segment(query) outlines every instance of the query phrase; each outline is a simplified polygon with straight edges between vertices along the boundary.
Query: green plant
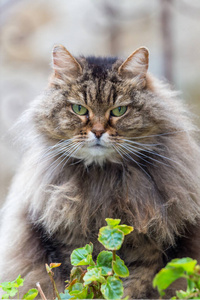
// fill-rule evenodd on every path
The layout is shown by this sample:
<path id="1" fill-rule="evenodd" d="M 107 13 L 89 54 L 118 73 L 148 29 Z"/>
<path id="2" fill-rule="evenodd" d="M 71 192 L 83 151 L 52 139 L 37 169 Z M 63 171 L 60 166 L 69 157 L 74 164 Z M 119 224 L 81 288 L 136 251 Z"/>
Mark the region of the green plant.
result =
<path id="1" fill-rule="evenodd" d="M 124 262 L 115 252 L 120 249 L 124 239 L 124 236 L 133 231 L 133 227 L 125 225 L 120 225 L 120 219 L 106 219 L 107 226 L 101 228 L 99 232 L 98 241 L 109 251 L 103 251 L 99 253 L 95 262 L 92 257 L 93 247 L 92 243 L 88 244 L 84 247 L 76 249 L 71 253 L 71 263 L 73 267 L 71 271 L 70 280 L 66 281 L 67 285 L 64 292 L 59 294 L 55 286 L 52 269 L 59 266 L 58 264 L 51 264 L 50 266 L 46 266 L 47 270 L 52 282 L 55 294 L 59 300 L 62 299 L 121 299 L 123 295 L 123 285 L 120 277 L 124 278 L 129 276 L 129 272 Z"/>
<path id="2" fill-rule="evenodd" d="M 18 300 L 19 298 L 19 289 L 24 283 L 24 279 L 19 275 L 14 281 L 10 282 L 4 282 L 0 284 L 0 286 L 3 290 L 5 293 L 4 295 L 3 293 L 2 299 L 9 299 L 14 297 L 17 295 Z M 31 300 L 35 299 L 35 298 L 38 294 L 38 290 L 36 289 L 30 289 L 22 298 L 22 299 Z"/>
<path id="3" fill-rule="evenodd" d="M 161 297 L 165 295 L 165 294 L 164 290 L 168 288 L 174 281 L 180 278 L 185 278 L 187 281 L 187 287 L 186 291 L 180 290 L 181 291 L 176 291 L 176 296 L 175 296 L 170 299 L 200 299 L 200 267 L 198 264 L 197 266 L 197 261 L 190 258 L 183 258 L 181 259 L 174 259 L 166 265 L 166 267 L 160 270 L 160 271 L 155 277 L 153 281 L 153 284 L 154 288 L 157 288 L 159 292 Z"/>
<path id="4" fill-rule="evenodd" d="M 54 295 L 54 299 L 60 300 L 71 299 L 122 299 L 123 295 L 123 285 L 121 279 L 129 276 L 128 268 L 116 253 L 121 247 L 124 240 L 124 236 L 133 231 L 133 227 L 120 224 L 121 219 L 112 219 L 106 218 L 107 226 L 100 228 L 99 233 L 98 240 L 107 250 L 99 253 L 95 262 L 92 257 L 93 247 L 92 243 L 88 244 L 84 247 L 76 249 L 71 253 L 71 263 L 73 267 L 71 271 L 70 278 L 63 293 L 59 293 L 56 286 L 52 269 L 59 267 L 61 263 L 53 263 L 45 266 L 53 286 Z M 153 287 L 158 289 L 161 299 L 165 294 L 165 290 L 176 280 L 184 277 L 187 281 L 187 287 L 186 291 L 176 291 L 176 295 L 170 299 L 200 299 L 200 267 L 197 263 L 197 261 L 190 258 L 183 258 L 181 259 L 175 259 L 168 263 L 155 277 L 153 281 Z M 19 300 L 19 288 L 23 286 L 24 280 L 20 275 L 13 281 L 1 283 L 0 286 L 5 293 L 1 299 L 9 299 L 17 295 Z M 24 295 L 22 299 L 30 300 L 35 299 L 39 291 L 43 300 L 47 300 L 39 284 L 37 282 L 38 291 L 37 289 L 31 289 Z"/>

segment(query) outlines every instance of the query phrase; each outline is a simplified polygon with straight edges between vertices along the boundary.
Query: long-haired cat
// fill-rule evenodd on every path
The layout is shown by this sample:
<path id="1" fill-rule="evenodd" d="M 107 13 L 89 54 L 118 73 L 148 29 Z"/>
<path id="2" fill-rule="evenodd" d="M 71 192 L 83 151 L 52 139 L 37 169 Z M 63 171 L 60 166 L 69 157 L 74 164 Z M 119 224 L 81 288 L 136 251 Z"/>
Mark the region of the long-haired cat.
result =
<path id="1" fill-rule="evenodd" d="M 127 237 L 119 254 L 130 269 L 130 277 L 124 281 L 125 294 L 133 298 L 154 298 L 158 296 L 151 283 L 154 276 L 171 258 L 189 256 L 200 260 L 200 231 L 198 226 L 200 215 L 200 153 L 195 134 L 196 128 L 192 125 L 189 115 L 181 102 L 177 99 L 177 95 L 153 78 L 148 72 L 148 50 L 143 47 L 136 50 L 124 61 L 118 58 L 82 57 L 75 58 L 62 46 L 56 46 L 53 51 L 53 72 L 47 88 L 43 94 L 33 102 L 30 108 L 24 115 L 21 122 L 25 130 L 19 133 L 26 149 L 22 163 L 14 180 L 6 203 L 1 213 L 0 258 L 0 281 L 12 280 L 19 274 L 25 278 L 25 292 L 39 281 L 47 297 L 51 298 L 51 284 L 45 270 L 45 263 L 61 262 L 62 266 L 55 272 L 55 278 L 61 292 L 71 268 L 69 258 L 72 250 L 89 242 L 93 242 L 96 253 L 102 250 L 97 238 L 99 228 L 105 225 L 105 218 L 120 218 L 123 223 L 134 226 L 134 232 Z"/>

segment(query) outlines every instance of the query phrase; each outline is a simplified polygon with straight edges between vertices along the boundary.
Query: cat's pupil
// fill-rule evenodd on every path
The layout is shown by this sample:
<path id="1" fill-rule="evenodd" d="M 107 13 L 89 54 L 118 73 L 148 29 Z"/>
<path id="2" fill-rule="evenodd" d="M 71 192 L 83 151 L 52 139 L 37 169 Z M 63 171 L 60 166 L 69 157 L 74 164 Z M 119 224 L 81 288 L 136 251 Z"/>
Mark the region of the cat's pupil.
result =
<path id="1" fill-rule="evenodd" d="M 78 110 L 80 113 L 82 106 L 81 105 L 78 105 Z"/>

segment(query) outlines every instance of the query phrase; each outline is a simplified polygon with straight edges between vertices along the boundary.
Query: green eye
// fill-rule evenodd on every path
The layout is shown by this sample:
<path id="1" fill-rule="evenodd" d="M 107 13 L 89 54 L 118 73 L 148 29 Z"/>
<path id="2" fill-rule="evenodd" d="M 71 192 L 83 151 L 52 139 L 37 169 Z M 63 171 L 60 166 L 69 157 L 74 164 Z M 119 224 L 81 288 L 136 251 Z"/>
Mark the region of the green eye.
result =
<path id="1" fill-rule="evenodd" d="M 72 107 L 72 109 L 76 114 L 81 115 L 85 115 L 89 112 L 88 111 L 84 106 L 76 104 L 73 104 Z"/>
<path id="2" fill-rule="evenodd" d="M 117 107 L 112 110 L 111 110 L 110 114 L 112 115 L 110 116 L 118 117 L 122 116 L 126 111 L 127 110 L 127 106 L 121 106 Z"/>

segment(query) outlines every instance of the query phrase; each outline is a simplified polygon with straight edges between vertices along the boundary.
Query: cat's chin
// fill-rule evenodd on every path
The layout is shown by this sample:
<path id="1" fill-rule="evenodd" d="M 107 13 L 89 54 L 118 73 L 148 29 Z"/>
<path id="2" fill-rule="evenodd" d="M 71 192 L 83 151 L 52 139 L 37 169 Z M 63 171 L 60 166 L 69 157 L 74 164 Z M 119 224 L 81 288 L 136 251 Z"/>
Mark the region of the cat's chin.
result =
<path id="1" fill-rule="evenodd" d="M 87 149 L 80 149 L 82 150 L 73 157 L 75 157 L 84 161 L 84 164 L 87 166 L 93 164 L 97 164 L 102 165 L 106 163 L 107 161 L 116 163 L 120 163 L 119 159 L 116 156 L 114 149 L 102 146 L 96 145 L 97 146 L 87 147 Z"/>

